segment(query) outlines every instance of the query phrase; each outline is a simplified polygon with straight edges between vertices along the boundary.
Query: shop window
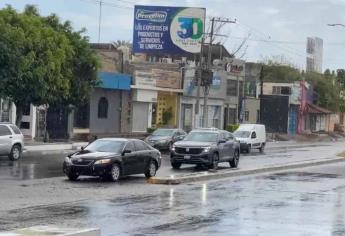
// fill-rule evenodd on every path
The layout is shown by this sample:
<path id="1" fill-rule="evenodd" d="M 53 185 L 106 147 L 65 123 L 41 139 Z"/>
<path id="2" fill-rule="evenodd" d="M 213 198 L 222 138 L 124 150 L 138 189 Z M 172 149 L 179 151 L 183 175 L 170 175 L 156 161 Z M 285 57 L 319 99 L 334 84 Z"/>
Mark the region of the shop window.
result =
<path id="1" fill-rule="evenodd" d="M 108 101 L 105 97 L 101 97 L 103 98 L 100 98 L 98 105 L 98 118 L 102 119 L 106 119 L 108 116 Z"/>

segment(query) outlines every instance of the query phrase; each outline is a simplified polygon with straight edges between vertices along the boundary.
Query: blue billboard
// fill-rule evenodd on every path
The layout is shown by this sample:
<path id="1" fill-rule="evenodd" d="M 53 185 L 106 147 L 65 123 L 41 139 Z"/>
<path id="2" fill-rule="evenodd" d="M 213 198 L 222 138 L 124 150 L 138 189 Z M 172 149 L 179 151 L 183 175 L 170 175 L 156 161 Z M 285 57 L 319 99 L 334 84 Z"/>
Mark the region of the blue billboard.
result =
<path id="1" fill-rule="evenodd" d="M 204 32 L 206 8 L 173 7 L 153 6 L 135 6 L 134 13 L 133 53 L 141 53 L 160 54 L 164 53 L 169 54 L 179 54 L 200 53 L 201 46 L 201 42 Z"/>

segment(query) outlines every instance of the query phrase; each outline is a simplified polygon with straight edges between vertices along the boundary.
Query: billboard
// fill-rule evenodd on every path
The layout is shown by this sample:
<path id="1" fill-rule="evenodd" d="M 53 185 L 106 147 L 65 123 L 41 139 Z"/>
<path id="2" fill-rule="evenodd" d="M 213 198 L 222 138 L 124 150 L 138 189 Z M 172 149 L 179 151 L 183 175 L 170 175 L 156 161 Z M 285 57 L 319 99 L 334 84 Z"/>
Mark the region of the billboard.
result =
<path id="1" fill-rule="evenodd" d="M 149 53 L 158 54 L 162 53 L 173 54 L 179 54 L 200 53 L 201 46 L 201 42 L 204 32 L 206 8 L 173 7 L 153 6 L 135 6 L 134 11 L 133 53 Z"/>

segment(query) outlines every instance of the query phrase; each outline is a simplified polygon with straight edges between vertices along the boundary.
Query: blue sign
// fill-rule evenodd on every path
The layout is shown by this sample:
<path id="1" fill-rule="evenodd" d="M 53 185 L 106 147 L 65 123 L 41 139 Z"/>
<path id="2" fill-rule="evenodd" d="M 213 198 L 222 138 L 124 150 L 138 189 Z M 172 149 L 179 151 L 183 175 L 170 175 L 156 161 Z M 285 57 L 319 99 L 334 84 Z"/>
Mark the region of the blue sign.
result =
<path id="1" fill-rule="evenodd" d="M 152 6 L 135 6 L 134 13 L 133 53 L 143 53 L 158 54 L 162 53 L 173 54 L 177 54 L 200 53 L 201 46 L 201 42 L 204 32 L 206 8 L 200 8 L 174 7 Z"/>

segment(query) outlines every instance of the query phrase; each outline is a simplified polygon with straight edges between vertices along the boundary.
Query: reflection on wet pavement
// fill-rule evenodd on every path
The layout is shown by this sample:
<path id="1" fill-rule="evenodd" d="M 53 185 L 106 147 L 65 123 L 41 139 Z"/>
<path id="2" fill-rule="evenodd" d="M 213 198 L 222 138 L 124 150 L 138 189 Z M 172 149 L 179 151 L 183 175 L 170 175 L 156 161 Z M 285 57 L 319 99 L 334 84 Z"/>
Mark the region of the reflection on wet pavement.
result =
<path id="1" fill-rule="evenodd" d="M 11 161 L 6 157 L 0 157 L 0 177 L 2 180 L 9 179 L 26 180 L 31 179 L 35 179 L 55 177 L 61 176 L 63 175 L 62 170 L 62 165 L 64 158 L 65 154 L 45 155 L 40 154 L 36 155 L 31 155 L 29 156 L 24 154 L 21 160 L 17 161 Z"/>
<path id="2" fill-rule="evenodd" d="M 103 235 L 234 235 L 238 236 L 265 235 L 345 235 L 345 187 L 344 183 L 345 173 L 339 175 L 344 169 L 340 167 L 337 173 L 326 173 L 320 170 L 286 172 L 208 182 L 169 187 L 161 187 L 159 191 L 143 194 L 139 193 L 128 196 L 121 196 L 107 200 L 75 202 L 58 205 L 24 209 L 10 212 L 7 218 L 0 218 L 0 225 L 9 225 L 11 220 L 18 219 L 23 222 L 30 223 L 31 218 L 36 218 L 35 224 L 50 222 L 51 220 L 67 226 L 94 227 L 100 227 Z M 91 187 L 93 183 L 85 181 L 73 183 L 76 188 L 80 185 Z M 118 184 L 105 184 L 106 187 L 116 188 Z M 89 181 L 97 183 L 97 179 Z"/>

